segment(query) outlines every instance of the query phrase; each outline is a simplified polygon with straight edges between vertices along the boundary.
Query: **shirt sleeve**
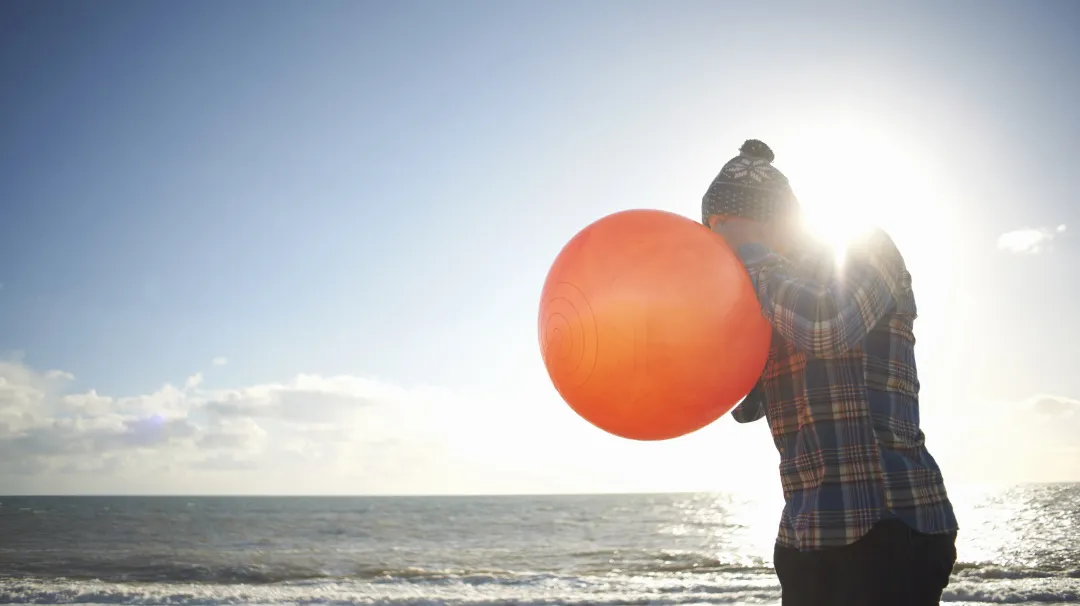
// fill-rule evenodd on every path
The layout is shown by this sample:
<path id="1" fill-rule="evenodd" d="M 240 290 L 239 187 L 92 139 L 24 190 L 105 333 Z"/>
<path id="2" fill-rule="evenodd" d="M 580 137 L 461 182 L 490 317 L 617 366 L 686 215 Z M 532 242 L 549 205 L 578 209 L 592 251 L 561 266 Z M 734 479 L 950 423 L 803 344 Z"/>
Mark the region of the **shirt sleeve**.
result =
<path id="1" fill-rule="evenodd" d="M 850 246 L 841 266 L 820 276 L 797 271 L 789 260 L 759 243 L 748 243 L 739 247 L 738 254 L 749 273 L 764 315 L 776 331 L 797 349 L 812 357 L 827 358 L 841 355 L 861 342 L 895 304 L 897 294 L 903 288 L 910 288 L 910 278 L 898 251 L 884 232 L 877 231 Z"/>
<path id="2" fill-rule="evenodd" d="M 749 423 L 760 419 L 765 416 L 765 409 L 762 391 L 760 381 L 751 391 L 731 412 L 732 418 L 737 422 L 741 424 Z"/>

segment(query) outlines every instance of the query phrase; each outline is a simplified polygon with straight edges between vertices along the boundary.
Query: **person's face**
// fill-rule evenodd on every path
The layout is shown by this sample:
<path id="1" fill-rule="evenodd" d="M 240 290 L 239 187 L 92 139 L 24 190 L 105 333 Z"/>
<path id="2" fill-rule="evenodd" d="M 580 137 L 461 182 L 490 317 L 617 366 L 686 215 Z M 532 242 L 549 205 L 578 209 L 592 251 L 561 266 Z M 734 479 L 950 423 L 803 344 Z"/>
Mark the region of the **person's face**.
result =
<path id="1" fill-rule="evenodd" d="M 793 245 L 797 235 L 798 225 L 797 216 L 783 216 L 772 221 L 764 222 L 732 215 L 710 215 L 709 220 L 709 229 L 715 229 L 716 225 L 723 223 L 742 223 L 742 227 L 751 232 L 758 234 L 762 242 L 774 250 L 783 254 L 787 253 Z"/>
<path id="2" fill-rule="evenodd" d="M 796 246 L 796 242 L 802 232 L 802 217 L 796 212 L 792 212 L 781 215 L 771 222 L 771 228 L 773 235 L 774 245 L 775 249 L 783 254 L 787 254 Z"/>

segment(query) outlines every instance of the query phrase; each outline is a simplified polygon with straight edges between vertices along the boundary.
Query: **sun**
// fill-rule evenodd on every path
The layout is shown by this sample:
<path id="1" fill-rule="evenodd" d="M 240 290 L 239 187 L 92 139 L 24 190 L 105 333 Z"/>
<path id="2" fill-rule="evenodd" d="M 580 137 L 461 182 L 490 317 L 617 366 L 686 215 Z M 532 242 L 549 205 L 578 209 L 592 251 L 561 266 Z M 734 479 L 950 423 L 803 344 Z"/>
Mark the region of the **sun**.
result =
<path id="1" fill-rule="evenodd" d="M 894 237 L 909 238 L 918 236 L 920 218 L 940 214 L 940 188 L 935 185 L 932 174 L 921 162 L 920 147 L 898 135 L 866 123 L 821 121 L 819 126 L 799 129 L 782 143 L 783 157 L 777 164 L 788 177 L 803 209 L 805 227 L 813 236 L 832 247 L 840 260 L 849 242 L 872 228 L 881 228 Z"/>
<path id="2" fill-rule="evenodd" d="M 839 268 L 845 264 L 846 248 L 856 238 L 871 228 L 884 230 L 899 249 L 911 277 L 919 307 L 919 347 L 929 369 L 945 355 L 940 349 L 948 329 L 962 253 L 977 246 L 969 220 L 962 214 L 963 196 L 953 189 L 962 184 L 952 182 L 947 152 L 932 142 L 919 140 L 889 127 L 887 116 L 867 116 L 862 119 L 848 115 L 818 116 L 808 127 L 788 129 L 788 136 L 777 137 L 777 166 L 788 177 L 803 210 L 805 225 L 810 234 L 833 248 Z"/>
<path id="3" fill-rule="evenodd" d="M 864 137 L 859 133 L 842 133 L 830 132 L 828 137 L 809 133 L 802 137 L 787 156 L 790 166 L 787 172 L 803 209 L 805 226 L 813 235 L 838 249 L 842 249 L 857 235 L 875 223 L 875 211 L 883 202 L 880 198 L 881 182 L 874 178 L 880 172 L 873 155 L 853 151 L 867 148 L 867 142 L 851 140 Z M 814 150 L 804 150 L 803 145 L 814 142 Z"/>

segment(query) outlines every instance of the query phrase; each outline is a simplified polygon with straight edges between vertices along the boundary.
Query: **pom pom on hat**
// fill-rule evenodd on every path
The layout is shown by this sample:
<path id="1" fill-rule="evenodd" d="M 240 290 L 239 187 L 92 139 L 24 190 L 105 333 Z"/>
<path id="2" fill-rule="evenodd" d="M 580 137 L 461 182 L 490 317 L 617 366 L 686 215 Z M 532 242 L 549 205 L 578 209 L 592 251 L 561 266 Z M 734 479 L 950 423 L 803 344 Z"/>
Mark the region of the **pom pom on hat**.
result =
<path id="1" fill-rule="evenodd" d="M 760 140 L 750 139 L 745 141 L 739 149 L 742 155 L 765 160 L 770 163 L 774 161 L 775 155 L 769 146 Z"/>

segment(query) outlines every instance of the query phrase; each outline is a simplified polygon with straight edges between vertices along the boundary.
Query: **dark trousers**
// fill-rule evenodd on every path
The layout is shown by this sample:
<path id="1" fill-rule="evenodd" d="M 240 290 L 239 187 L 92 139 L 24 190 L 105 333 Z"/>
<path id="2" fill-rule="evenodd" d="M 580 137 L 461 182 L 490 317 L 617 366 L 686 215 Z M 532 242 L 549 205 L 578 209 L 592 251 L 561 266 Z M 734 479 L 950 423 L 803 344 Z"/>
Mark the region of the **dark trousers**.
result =
<path id="1" fill-rule="evenodd" d="M 778 546 L 774 550 L 774 564 L 782 589 L 782 606 L 938 606 L 956 560 L 956 534 L 930 535 L 916 532 L 903 522 L 896 520 L 885 520 L 878 523 L 861 539 L 847 546 L 804 552 Z"/>

